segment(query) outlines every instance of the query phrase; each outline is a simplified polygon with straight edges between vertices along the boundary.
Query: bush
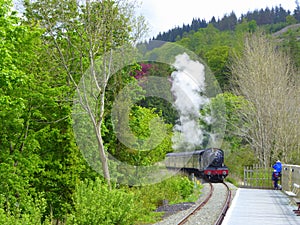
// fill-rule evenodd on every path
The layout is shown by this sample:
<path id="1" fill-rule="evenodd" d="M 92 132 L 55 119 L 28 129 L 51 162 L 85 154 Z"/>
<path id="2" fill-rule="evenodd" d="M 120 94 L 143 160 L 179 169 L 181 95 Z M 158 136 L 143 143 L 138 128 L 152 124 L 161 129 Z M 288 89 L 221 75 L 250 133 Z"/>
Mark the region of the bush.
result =
<path id="1" fill-rule="evenodd" d="M 187 177 L 183 176 L 175 176 L 153 185 L 149 185 L 138 188 L 139 189 L 135 191 L 141 201 L 143 201 L 144 206 L 151 210 L 155 209 L 162 204 L 163 200 L 168 200 L 171 204 L 183 201 L 193 193 L 194 188 L 194 184 Z"/>
<path id="2" fill-rule="evenodd" d="M 34 201 L 31 197 L 27 196 L 26 202 L 22 202 L 25 207 L 24 209 L 19 208 L 18 204 L 13 205 L 15 206 L 10 206 L 8 202 L 6 201 L 4 196 L 0 196 L 1 207 L 0 210 L 0 224 L 11 225 L 49 225 L 51 224 L 49 220 L 42 217 L 45 210 L 46 205 L 46 201 L 42 198 L 39 200 Z"/>
<path id="3" fill-rule="evenodd" d="M 87 181 L 82 182 L 76 187 L 76 191 L 74 197 L 74 212 L 67 216 L 66 224 L 78 225 L 85 224 L 89 224 L 114 225 L 112 224 L 125 225 L 151 223 L 155 222 L 160 219 L 162 213 L 154 213 L 155 209 L 162 204 L 163 200 L 167 200 L 172 203 L 176 203 L 181 201 L 185 201 L 193 192 L 194 188 L 194 184 L 186 177 L 179 176 L 175 177 L 172 177 L 157 184 L 140 187 L 135 187 L 129 188 L 127 187 L 109 189 L 106 184 L 98 179 L 95 181 Z"/>
<path id="4" fill-rule="evenodd" d="M 121 189 L 115 189 L 109 190 L 106 184 L 101 181 L 99 178 L 94 181 L 87 181 L 82 182 L 76 187 L 76 191 L 74 197 L 75 211 L 67 217 L 67 224 L 78 225 L 85 224 L 95 224 L 110 225 L 114 224 L 123 225 L 127 225 L 134 224 L 138 217 L 138 210 L 136 210 L 135 200 L 134 193 L 129 193 Z"/>

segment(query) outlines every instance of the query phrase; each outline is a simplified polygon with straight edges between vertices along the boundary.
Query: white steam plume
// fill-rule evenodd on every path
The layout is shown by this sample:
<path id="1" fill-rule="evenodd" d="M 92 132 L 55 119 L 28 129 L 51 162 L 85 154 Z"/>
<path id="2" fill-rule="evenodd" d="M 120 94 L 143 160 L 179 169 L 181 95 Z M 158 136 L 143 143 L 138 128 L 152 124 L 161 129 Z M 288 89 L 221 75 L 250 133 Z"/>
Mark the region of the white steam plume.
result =
<path id="1" fill-rule="evenodd" d="M 171 90 L 174 95 L 176 99 L 174 104 L 178 112 L 180 117 L 178 123 L 174 127 L 175 134 L 173 137 L 173 149 L 180 149 L 180 151 L 189 151 L 194 149 L 202 143 L 203 139 L 203 133 L 200 127 L 199 122 L 200 114 L 200 110 L 204 104 L 208 102 L 208 98 L 206 96 L 202 96 L 205 90 L 205 69 L 204 65 L 196 61 L 191 60 L 188 55 L 185 53 L 177 56 L 175 61 L 174 66 L 177 70 L 172 73 L 171 76 L 173 80 Z"/>

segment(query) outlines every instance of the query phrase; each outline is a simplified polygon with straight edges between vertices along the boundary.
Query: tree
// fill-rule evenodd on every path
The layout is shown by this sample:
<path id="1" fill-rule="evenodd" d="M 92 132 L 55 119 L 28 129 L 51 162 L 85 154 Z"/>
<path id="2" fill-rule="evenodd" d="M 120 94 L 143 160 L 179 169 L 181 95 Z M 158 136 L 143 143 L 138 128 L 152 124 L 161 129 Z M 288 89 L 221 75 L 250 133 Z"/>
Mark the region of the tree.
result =
<path id="1" fill-rule="evenodd" d="M 102 126 L 104 118 L 106 91 L 109 78 L 116 73 L 119 68 L 116 64 L 120 65 L 125 64 L 124 59 L 116 58 L 114 53 L 116 49 L 130 43 L 134 43 L 144 30 L 143 20 L 134 20 L 133 15 L 134 4 L 126 1 L 113 1 L 109 0 L 99 1 L 92 1 L 88 0 L 84 1 L 66 0 L 68 1 L 52 0 L 34 1 L 26 0 L 26 14 L 28 19 L 32 22 L 38 22 L 45 30 L 44 39 L 44 43 L 48 50 L 49 55 L 47 58 L 57 67 L 53 69 L 59 73 L 63 72 L 66 76 L 65 78 L 68 84 L 76 88 L 77 99 L 82 108 L 89 118 L 96 136 L 103 174 L 110 185 L 110 177 L 107 153 L 104 147 L 102 136 Z M 131 59 L 125 59 L 128 64 Z M 88 84 L 89 90 L 85 89 Z M 135 36 L 130 36 L 133 32 Z M 118 60 L 123 62 L 118 64 Z M 84 82 L 92 82 L 89 84 Z"/>
<path id="2" fill-rule="evenodd" d="M 0 53 L 1 57 L 0 68 L 0 148 L 1 152 L 0 159 L 0 195 L 4 197 L 0 202 L 8 216 L 11 212 L 17 218 L 18 214 L 25 217 L 28 211 L 33 210 L 31 203 L 43 201 L 41 206 L 48 205 L 47 211 L 43 209 L 41 213 L 48 212 L 50 215 L 50 206 L 53 210 L 52 212 L 57 218 L 64 215 L 71 205 L 71 196 L 75 188 L 75 183 L 82 171 L 86 169 L 74 143 L 74 136 L 70 129 L 71 125 L 70 115 L 70 107 L 67 103 L 65 92 L 68 88 L 59 86 L 59 79 L 49 78 L 49 71 L 45 64 L 41 63 L 43 58 L 41 37 L 44 30 L 33 24 L 26 23 L 12 11 L 10 1 L 0 1 L 1 8 L 0 13 L 0 24 L 1 36 Z"/>
<path id="3" fill-rule="evenodd" d="M 257 27 L 256 21 L 255 20 L 251 20 L 249 23 L 246 18 L 244 18 L 241 23 L 237 25 L 235 30 L 237 31 L 235 32 L 242 33 L 248 32 L 252 33 L 256 31 Z"/>
<path id="4" fill-rule="evenodd" d="M 286 18 L 286 21 L 288 25 L 296 24 L 297 22 L 296 18 L 294 16 L 290 15 L 289 14 Z"/>
<path id="5" fill-rule="evenodd" d="M 299 85 L 295 78 L 295 72 L 293 66 L 289 57 L 278 49 L 272 40 L 260 33 L 256 33 L 247 37 L 245 41 L 244 50 L 241 55 L 234 58 L 231 68 L 233 79 L 233 92 L 242 96 L 248 101 L 247 107 L 242 108 L 239 114 L 246 124 L 240 130 L 242 137 L 246 139 L 254 151 L 260 162 L 266 166 L 270 166 L 273 160 L 280 158 L 285 162 L 290 162 L 291 158 L 292 150 L 299 151 L 299 115 L 297 109 L 299 98 Z"/>
<path id="6" fill-rule="evenodd" d="M 294 10 L 294 16 L 295 18 L 299 23 L 300 19 L 300 5 L 298 0 L 295 1 L 296 5 L 296 8 Z"/>
<path id="7" fill-rule="evenodd" d="M 234 30 L 237 23 L 237 18 L 234 12 L 233 11 L 229 14 L 231 15 L 224 15 L 224 17 L 217 23 L 216 27 L 220 30 L 222 31 L 227 30 Z"/>
<path id="8" fill-rule="evenodd" d="M 125 159 L 121 161 L 127 162 L 135 166 L 149 166 L 161 161 L 165 158 L 165 154 L 172 150 L 171 135 L 171 125 L 161 128 L 159 125 L 155 126 L 149 126 L 149 124 L 153 124 L 155 120 L 161 122 L 159 115 L 155 113 L 155 108 L 151 109 L 146 108 L 138 106 L 135 106 L 131 111 L 129 121 L 129 126 L 132 131 L 138 139 L 135 143 L 139 146 L 135 149 L 130 149 L 129 147 L 125 147 L 123 151 L 117 153 L 123 155 L 119 156 Z M 166 129 L 167 135 L 162 137 L 162 129 Z M 160 143 L 158 146 L 154 147 L 152 143 Z"/>
<path id="9" fill-rule="evenodd" d="M 41 31 L 35 27 L 30 27 L 20 24 L 20 20 L 12 10 L 11 1 L 0 0 L 0 29 L 1 33 L 0 52 L 0 121 L 0 152 L 0 208 L 4 207 L 8 215 L 12 212 L 17 214 L 18 210 L 26 214 L 30 210 L 29 202 L 32 197 L 36 195 L 35 191 L 31 184 L 34 180 L 34 174 L 39 172 L 41 163 L 38 153 L 38 144 L 34 136 L 34 132 L 37 128 L 32 125 L 34 119 L 38 119 L 41 115 L 37 105 L 35 97 L 38 93 L 36 86 L 33 69 L 37 62 L 34 50 L 40 44 L 39 39 Z"/>
<path id="10" fill-rule="evenodd" d="M 217 115 L 213 117 L 215 117 L 217 122 L 219 123 L 226 120 L 226 129 L 224 137 L 222 144 L 222 148 L 224 151 L 226 156 L 225 160 L 225 164 L 230 168 L 231 172 L 231 177 L 235 177 L 236 174 L 238 177 L 242 177 L 244 172 L 244 167 L 252 163 L 254 164 L 256 159 L 253 152 L 249 149 L 249 145 L 245 145 L 243 138 L 240 134 L 240 130 L 239 128 L 243 126 L 244 122 L 242 117 L 238 113 L 242 108 L 247 107 L 248 102 L 241 96 L 237 96 L 229 92 L 225 92 L 218 95 L 210 101 L 210 108 L 213 108 Z"/>
<path id="11" fill-rule="evenodd" d="M 208 65 L 212 71 L 215 75 L 222 89 L 224 90 L 227 88 L 228 84 L 228 71 L 227 66 L 229 58 L 230 49 L 229 46 L 215 46 L 205 54 L 205 60 L 207 61 Z"/>

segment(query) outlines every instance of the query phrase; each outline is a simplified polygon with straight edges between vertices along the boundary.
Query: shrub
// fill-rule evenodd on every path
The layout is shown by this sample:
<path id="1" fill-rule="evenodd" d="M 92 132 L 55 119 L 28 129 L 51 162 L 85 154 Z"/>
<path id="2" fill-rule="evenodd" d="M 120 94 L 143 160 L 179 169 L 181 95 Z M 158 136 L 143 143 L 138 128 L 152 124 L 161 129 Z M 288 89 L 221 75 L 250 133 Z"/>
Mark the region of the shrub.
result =
<path id="1" fill-rule="evenodd" d="M 194 185 L 187 177 L 177 176 L 168 179 L 156 184 L 129 188 L 128 187 L 114 188 L 110 191 L 107 185 L 98 179 L 94 181 L 87 180 L 77 185 L 74 197 L 74 212 L 67 216 L 66 224 L 78 225 L 85 224 L 91 224 L 114 225 L 112 224 L 125 225 L 151 223 L 156 222 L 160 217 L 162 213 L 156 213 L 154 212 L 157 207 L 162 204 L 163 200 L 167 200 L 172 203 L 184 201 L 193 193 Z"/>
<path id="2" fill-rule="evenodd" d="M 67 224 L 77 225 L 86 224 L 95 224 L 110 225 L 114 224 L 123 225 L 127 225 L 134 224 L 134 221 L 137 220 L 138 215 L 138 211 L 136 210 L 134 193 L 129 193 L 121 189 L 114 188 L 110 191 L 105 183 L 104 183 L 99 179 L 94 180 L 96 181 L 87 180 L 77 185 L 76 190 L 74 197 L 74 202 L 75 208 L 74 212 L 67 217 Z"/>
<path id="3" fill-rule="evenodd" d="M 5 198 L 2 194 L 0 197 L 1 208 L 0 209 L 0 224 L 11 225 L 49 225 L 51 224 L 49 220 L 48 219 L 43 217 L 43 214 L 45 210 L 46 205 L 46 201 L 42 198 L 38 200 L 34 201 L 31 197 L 27 196 L 26 202 L 24 201 L 23 203 L 24 209 L 19 208 L 19 204 L 18 203 L 13 206 L 9 205 L 9 202 L 5 201 Z"/>

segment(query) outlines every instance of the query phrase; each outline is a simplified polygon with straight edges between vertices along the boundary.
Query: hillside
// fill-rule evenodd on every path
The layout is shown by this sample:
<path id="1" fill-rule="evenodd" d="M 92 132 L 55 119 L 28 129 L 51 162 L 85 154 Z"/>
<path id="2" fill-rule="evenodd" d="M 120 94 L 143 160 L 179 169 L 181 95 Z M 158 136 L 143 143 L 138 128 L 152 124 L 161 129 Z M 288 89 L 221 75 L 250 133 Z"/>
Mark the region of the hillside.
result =
<path id="1" fill-rule="evenodd" d="M 291 30 L 298 31 L 299 31 L 300 23 L 296 24 L 293 24 L 285 27 L 278 31 L 274 33 L 273 34 L 274 37 L 277 37 Z"/>
<path id="2" fill-rule="evenodd" d="M 256 23 L 257 26 L 266 26 L 264 25 L 272 26 L 271 31 L 273 32 L 277 32 L 277 29 L 280 29 L 288 24 L 291 19 L 295 23 L 300 22 L 300 8 L 298 5 L 292 14 L 289 10 L 286 10 L 280 6 L 277 6 L 271 9 L 267 8 L 253 11 L 250 11 L 245 14 L 241 14 L 239 18 L 233 11 L 229 14 L 218 20 L 214 17 L 208 22 L 203 19 L 197 18 L 193 19 L 191 23 L 187 25 L 183 24 L 181 27 L 177 27 L 169 30 L 170 31 L 160 33 L 155 37 L 151 40 L 158 40 L 165 41 L 174 42 L 182 38 L 187 34 L 191 32 L 195 32 L 202 28 L 207 28 L 208 24 L 212 24 L 216 28 L 221 31 L 225 31 L 227 30 L 234 31 L 236 28 L 236 26 L 244 22 L 248 22 L 252 21 Z"/>

